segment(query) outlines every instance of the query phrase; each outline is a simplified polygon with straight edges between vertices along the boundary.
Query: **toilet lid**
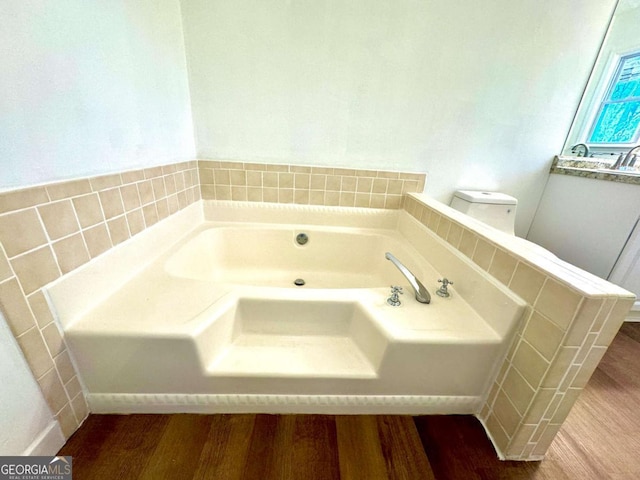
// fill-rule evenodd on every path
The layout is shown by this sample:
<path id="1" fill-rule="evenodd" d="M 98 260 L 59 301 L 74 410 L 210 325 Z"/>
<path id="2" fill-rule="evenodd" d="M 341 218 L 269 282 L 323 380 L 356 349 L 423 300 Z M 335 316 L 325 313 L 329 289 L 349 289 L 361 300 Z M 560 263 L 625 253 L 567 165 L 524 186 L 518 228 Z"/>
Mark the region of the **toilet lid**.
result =
<path id="1" fill-rule="evenodd" d="M 455 196 L 472 203 L 498 204 L 513 205 L 517 205 L 517 200 L 516 198 L 506 194 L 497 192 L 475 191 L 461 190 L 457 190 L 454 195 Z"/>

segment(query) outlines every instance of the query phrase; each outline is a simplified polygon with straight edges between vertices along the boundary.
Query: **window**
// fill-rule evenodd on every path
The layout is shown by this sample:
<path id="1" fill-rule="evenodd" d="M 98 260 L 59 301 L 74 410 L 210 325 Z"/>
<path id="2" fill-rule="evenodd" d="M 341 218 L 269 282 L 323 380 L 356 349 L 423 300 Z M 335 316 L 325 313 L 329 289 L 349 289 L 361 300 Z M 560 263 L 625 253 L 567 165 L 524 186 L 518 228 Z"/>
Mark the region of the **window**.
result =
<path id="1" fill-rule="evenodd" d="M 636 144 L 640 136 L 640 51 L 632 54 L 621 57 L 615 72 L 591 128 L 588 138 L 588 144 Z"/>

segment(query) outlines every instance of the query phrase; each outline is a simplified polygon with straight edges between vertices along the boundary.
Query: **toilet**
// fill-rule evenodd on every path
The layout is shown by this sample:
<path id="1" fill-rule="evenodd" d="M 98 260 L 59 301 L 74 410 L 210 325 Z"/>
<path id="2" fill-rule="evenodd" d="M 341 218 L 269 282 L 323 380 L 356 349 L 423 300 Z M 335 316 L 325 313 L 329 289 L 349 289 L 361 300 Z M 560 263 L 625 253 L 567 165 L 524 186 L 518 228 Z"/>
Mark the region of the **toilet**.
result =
<path id="1" fill-rule="evenodd" d="M 517 204 L 517 199 L 504 193 L 479 191 L 459 190 L 454 193 L 454 196 L 450 206 L 455 209 L 467 215 L 493 227 L 513 237 L 511 244 L 518 245 L 523 249 L 550 258 L 557 258 L 553 253 L 538 245 L 525 239 L 520 238 L 515 236 L 514 229 Z"/>
<path id="2" fill-rule="evenodd" d="M 459 190 L 455 192 L 451 203 L 451 207 L 457 210 L 498 229 L 510 235 L 514 235 L 514 229 L 517 204 L 517 199 L 504 193 L 479 191 Z"/>

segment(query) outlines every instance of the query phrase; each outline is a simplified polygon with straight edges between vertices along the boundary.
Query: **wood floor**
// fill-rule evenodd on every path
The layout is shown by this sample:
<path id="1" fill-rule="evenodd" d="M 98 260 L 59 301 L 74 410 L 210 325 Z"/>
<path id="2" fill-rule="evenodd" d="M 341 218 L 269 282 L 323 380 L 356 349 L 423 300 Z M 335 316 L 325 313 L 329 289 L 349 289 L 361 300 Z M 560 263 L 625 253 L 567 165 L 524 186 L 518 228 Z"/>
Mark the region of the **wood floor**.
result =
<path id="1" fill-rule="evenodd" d="M 340 416 L 318 415 L 92 415 L 60 451 L 60 455 L 72 455 L 74 479 L 261 479 L 461 479 L 465 480 L 520 479 L 546 479 L 615 480 L 640 478 L 640 323 L 624 325 L 542 462 L 499 462 L 479 422 L 471 416 Z"/>

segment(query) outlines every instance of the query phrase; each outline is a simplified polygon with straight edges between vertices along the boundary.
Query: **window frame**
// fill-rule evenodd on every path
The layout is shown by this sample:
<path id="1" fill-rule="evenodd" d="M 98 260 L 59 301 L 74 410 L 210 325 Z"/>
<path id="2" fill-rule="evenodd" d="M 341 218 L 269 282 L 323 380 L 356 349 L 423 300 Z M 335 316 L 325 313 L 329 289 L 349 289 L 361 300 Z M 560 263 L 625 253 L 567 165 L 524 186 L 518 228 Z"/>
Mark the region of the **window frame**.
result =
<path id="1" fill-rule="evenodd" d="M 640 123 L 638 124 L 633 138 L 628 142 L 619 142 L 615 143 L 609 142 L 595 142 L 590 140 L 606 105 L 615 104 L 626 103 L 634 101 L 640 101 L 640 96 L 630 97 L 621 101 L 619 100 L 611 100 L 610 98 L 616 86 L 619 82 L 619 78 L 624 64 L 629 58 L 640 58 L 640 49 L 633 49 L 635 50 L 622 54 L 616 54 L 612 59 L 610 68 L 606 70 L 610 73 L 603 78 L 607 78 L 606 87 L 596 103 L 592 106 L 592 113 L 589 117 L 587 127 L 584 132 L 583 142 L 591 148 L 611 150 L 616 149 L 626 149 L 637 144 L 640 140 Z"/>

